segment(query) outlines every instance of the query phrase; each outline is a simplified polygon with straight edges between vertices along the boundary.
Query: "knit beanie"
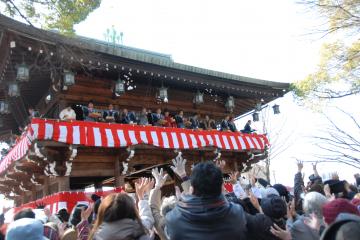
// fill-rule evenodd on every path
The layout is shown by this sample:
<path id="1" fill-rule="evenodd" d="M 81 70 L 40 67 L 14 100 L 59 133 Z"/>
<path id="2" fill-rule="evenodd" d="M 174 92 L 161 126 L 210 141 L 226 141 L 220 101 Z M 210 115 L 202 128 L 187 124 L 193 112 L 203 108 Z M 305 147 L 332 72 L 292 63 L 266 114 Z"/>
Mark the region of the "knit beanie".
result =
<path id="1" fill-rule="evenodd" d="M 262 196 L 262 198 L 267 198 L 273 196 L 280 196 L 278 192 L 275 188 L 269 187 L 265 189 L 266 190 L 261 192 Z"/>
<path id="2" fill-rule="evenodd" d="M 341 213 L 349 213 L 357 215 L 359 215 L 359 213 L 356 206 L 346 199 L 338 198 L 323 205 L 323 215 L 326 223 L 329 224 L 333 223 L 337 216 Z"/>
<path id="3" fill-rule="evenodd" d="M 281 197 L 277 196 L 274 196 L 270 197 L 262 199 L 261 203 L 261 207 L 263 211 L 264 214 L 269 217 L 275 219 L 279 219 L 283 217 L 287 214 L 287 206 L 285 202 Z"/>
<path id="4" fill-rule="evenodd" d="M 272 187 L 277 190 L 277 191 L 281 197 L 285 197 L 286 198 L 286 202 L 289 202 L 289 193 L 287 189 L 284 185 L 280 184 L 274 184 Z"/>

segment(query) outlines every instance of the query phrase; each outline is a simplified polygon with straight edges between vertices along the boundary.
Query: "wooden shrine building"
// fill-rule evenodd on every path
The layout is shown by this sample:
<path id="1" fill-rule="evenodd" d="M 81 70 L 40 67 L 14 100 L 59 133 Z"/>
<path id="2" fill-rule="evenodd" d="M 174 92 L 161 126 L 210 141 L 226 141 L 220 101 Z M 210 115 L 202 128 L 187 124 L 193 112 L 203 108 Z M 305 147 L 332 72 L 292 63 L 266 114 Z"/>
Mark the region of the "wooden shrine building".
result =
<path id="1" fill-rule="evenodd" d="M 11 147 L 0 163 L 0 192 L 13 199 L 19 205 L 59 192 L 68 191 L 93 186 L 98 189 L 105 185 L 117 187 L 122 186 L 132 173 L 160 164 L 168 163 L 181 152 L 190 167 L 194 163 L 220 157 L 227 162 L 227 168 L 241 170 L 252 163 L 266 158 L 267 139 L 265 135 L 202 129 L 195 130 L 182 128 L 84 121 L 82 107 L 93 101 L 94 107 L 100 111 L 107 109 L 109 104 L 113 104 L 115 109 L 121 111 L 125 108 L 137 114 L 144 107 L 155 112 L 157 108 L 166 109 L 172 114 L 177 114 L 181 109 L 186 117 L 190 117 L 198 113 L 203 118 L 206 114 L 218 124 L 228 114 L 238 116 L 254 109 L 258 103 L 266 104 L 288 92 L 289 84 L 238 76 L 177 63 L 168 55 L 113 44 L 83 37 L 67 37 L 54 32 L 41 30 L 0 15 L 0 124 L 1 140 L 9 143 Z M 76 121 L 59 121 L 59 112 L 70 105 L 76 112 Z M 30 119 L 28 109 L 32 107 L 40 114 Z"/>

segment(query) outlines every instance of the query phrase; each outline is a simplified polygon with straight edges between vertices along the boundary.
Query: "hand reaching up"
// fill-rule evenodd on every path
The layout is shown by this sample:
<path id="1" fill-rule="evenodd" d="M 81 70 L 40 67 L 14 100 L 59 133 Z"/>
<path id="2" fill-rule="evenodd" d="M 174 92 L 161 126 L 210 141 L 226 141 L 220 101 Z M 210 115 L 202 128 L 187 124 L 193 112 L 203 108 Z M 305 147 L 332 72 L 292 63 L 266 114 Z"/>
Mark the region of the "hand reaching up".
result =
<path id="1" fill-rule="evenodd" d="M 303 166 L 303 162 L 299 160 L 297 162 L 298 171 L 301 172 L 302 172 Z"/>
<path id="2" fill-rule="evenodd" d="M 89 204 L 89 205 L 87 209 L 83 208 L 82 207 L 81 214 L 81 220 L 83 221 L 88 220 L 88 219 L 91 214 L 93 210 L 93 203 Z"/>
<path id="3" fill-rule="evenodd" d="M 173 166 L 171 166 L 171 168 L 176 174 L 182 178 L 186 176 L 185 163 L 186 165 L 186 159 L 180 158 L 176 159 L 174 159 L 172 160 Z"/>
<path id="4" fill-rule="evenodd" d="M 135 181 L 135 186 L 136 194 L 139 200 L 143 200 L 144 198 L 145 193 L 152 187 L 154 183 L 153 180 L 152 180 L 148 178 L 140 178 L 136 183 Z"/>
<path id="5" fill-rule="evenodd" d="M 238 171 L 234 171 L 236 172 L 231 172 L 229 175 L 230 179 L 230 183 L 232 184 L 236 184 L 238 179 L 240 175 L 240 172 Z"/>
<path id="6" fill-rule="evenodd" d="M 152 174 L 155 179 L 155 187 L 157 188 L 161 188 L 165 183 L 168 176 L 168 174 L 164 174 L 163 171 L 162 167 L 159 172 L 158 168 L 154 168 L 153 170 L 152 168 Z"/>

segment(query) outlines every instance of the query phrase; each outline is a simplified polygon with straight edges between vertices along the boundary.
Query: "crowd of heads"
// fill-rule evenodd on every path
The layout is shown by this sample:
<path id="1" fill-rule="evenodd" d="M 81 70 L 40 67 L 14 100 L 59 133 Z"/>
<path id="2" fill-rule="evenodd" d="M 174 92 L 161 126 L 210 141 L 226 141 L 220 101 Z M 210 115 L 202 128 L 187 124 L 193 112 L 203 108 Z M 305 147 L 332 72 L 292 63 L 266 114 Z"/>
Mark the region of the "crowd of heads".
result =
<path id="1" fill-rule="evenodd" d="M 359 175 L 355 176 L 355 185 L 340 180 L 338 174 L 332 174 L 330 179 L 321 179 L 314 164 L 314 174 L 310 175 L 308 184 L 304 185 L 303 164 L 298 162 L 298 170 L 295 175 L 294 186 L 288 187 L 281 184 L 272 184 L 262 178 L 249 174 L 243 176 L 238 172 L 225 173 L 223 167 L 227 164 L 223 161 L 200 162 L 193 166 L 190 175 L 186 171 L 186 160 L 180 157 L 174 159 L 171 168 L 173 175 L 181 185 L 176 185 L 174 190 L 170 191 L 168 186 L 174 183 L 163 169 L 153 168 L 151 178 L 140 178 L 135 181 L 135 194 L 123 192 L 110 194 L 104 197 L 93 195 L 89 201 L 89 205 L 79 204 L 69 213 L 65 208 L 52 215 L 48 209 L 43 209 L 45 217 L 37 217 L 37 210 L 24 209 L 14 215 L 12 223 L 4 224 L 3 215 L 1 219 L 2 240 L 6 236 L 7 240 L 20 239 L 78 239 L 82 240 L 95 239 L 101 240 L 112 239 L 227 239 L 348 239 L 358 239 L 360 235 L 360 195 L 358 191 Z"/>

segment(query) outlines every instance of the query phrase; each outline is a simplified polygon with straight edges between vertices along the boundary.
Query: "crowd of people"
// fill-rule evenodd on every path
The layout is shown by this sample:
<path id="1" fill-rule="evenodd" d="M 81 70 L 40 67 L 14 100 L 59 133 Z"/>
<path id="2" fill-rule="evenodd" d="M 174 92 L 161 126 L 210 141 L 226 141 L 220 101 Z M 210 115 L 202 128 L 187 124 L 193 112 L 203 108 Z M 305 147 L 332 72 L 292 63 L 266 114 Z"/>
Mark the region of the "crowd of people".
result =
<path id="1" fill-rule="evenodd" d="M 87 106 L 81 106 L 84 121 L 90 121 L 95 122 L 100 121 L 114 123 L 130 124 L 147 125 L 167 127 L 185 128 L 192 129 L 213 130 L 230 131 L 234 132 L 238 131 L 234 122 L 234 117 L 227 115 L 219 122 L 217 122 L 208 115 L 207 115 L 202 118 L 200 114 L 196 112 L 193 116 L 187 117 L 184 116 L 184 112 L 181 110 L 176 113 L 172 113 L 168 110 L 159 108 L 154 112 L 149 109 L 143 108 L 140 112 L 136 113 L 125 108 L 120 111 L 115 110 L 113 104 L 109 104 L 107 109 L 105 110 L 96 109 L 92 101 L 90 101 Z M 59 118 L 62 120 L 73 120 L 77 119 L 75 111 L 69 106 L 60 112 Z M 255 131 L 251 127 L 251 122 L 250 120 L 242 131 L 243 133 L 251 133 Z"/>
<path id="2" fill-rule="evenodd" d="M 360 196 L 358 189 L 360 182 L 360 175 L 355 175 L 356 183 L 352 184 L 340 180 L 336 173 L 332 174 L 330 179 L 321 179 L 314 163 L 313 167 L 314 173 L 310 175 L 308 183 L 304 185 L 303 163 L 298 162 L 294 182 L 293 192 L 280 183 L 272 185 L 264 179 L 253 176 L 246 178 L 235 171 L 227 175 L 223 171 L 226 162 L 200 162 L 193 167 L 190 175 L 185 170 L 186 159 L 178 158 L 173 160 L 172 170 L 181 181 L 181 188 L 176 186 L 173 195 L 165 197 L 163 185 L 167 184 L 168 174 L 162 169 L 152 168 L 152 178 L 141 178 L 136 181 L 134 195 L 123 192 L 111 194 L 103 198 L 93 195 L 90 205 L 78 204 L 69 215 L 65 208 L 53 215 L 45 208 L 45 219 L 36 219 L 33 209 L 24 209 L 15 214 L 13 222 L 2 225 L 2 239 L 13 240 L 25 239 L 32 240 L 46 239 L 101 240 L 159 239 L 164 240 L 200 239 L 208 240 L 230 239 L 280 239 L 287 240 L 344 239 L 348 240 L 359 239 L 360 233 Z M 223 186 L 231 184 L 231 188 Z"/>

